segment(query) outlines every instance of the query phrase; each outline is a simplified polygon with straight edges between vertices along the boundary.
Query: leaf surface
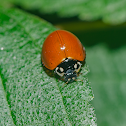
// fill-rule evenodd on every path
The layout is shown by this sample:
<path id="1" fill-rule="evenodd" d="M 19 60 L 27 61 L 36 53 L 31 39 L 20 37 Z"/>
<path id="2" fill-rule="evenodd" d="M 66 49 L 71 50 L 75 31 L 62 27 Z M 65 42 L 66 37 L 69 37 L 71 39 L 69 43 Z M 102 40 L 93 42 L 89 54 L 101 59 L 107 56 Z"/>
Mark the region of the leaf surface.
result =
<path id="1" fill-rule="evenodd" d="M 90 103 L 93 98 L 92 90 L 90 85 L 86 76 L 89 70 L 87 64 L 82 69 L 82 75 L 78 76 L 78 81 L 71 84 L 66 85 L 63 87 L 64 82 L 57 80 L 53 77 L 48 76 L 43 69 L 41 63 L 41 48 L 44 41 L 48 34 L 57 29 L 52 26 L 52 25 L 45 21 L 37 17 L 28 14 L 16 9 L 8 9 L 0 8 L 0 16 L 1 14 L 0 23 L 0 72 L 1 78 L 0 85 L 1 83 L 0 89 L 2 94 L 0 98 L 2 100 L 0 112 L 0 118 L 6 118 L 0 123 L 3 125 L 14 125 L 12 124 L 19 125 L 72 125 L 96 125 L 96 118 L 94 113 L 94 109 Z"/>

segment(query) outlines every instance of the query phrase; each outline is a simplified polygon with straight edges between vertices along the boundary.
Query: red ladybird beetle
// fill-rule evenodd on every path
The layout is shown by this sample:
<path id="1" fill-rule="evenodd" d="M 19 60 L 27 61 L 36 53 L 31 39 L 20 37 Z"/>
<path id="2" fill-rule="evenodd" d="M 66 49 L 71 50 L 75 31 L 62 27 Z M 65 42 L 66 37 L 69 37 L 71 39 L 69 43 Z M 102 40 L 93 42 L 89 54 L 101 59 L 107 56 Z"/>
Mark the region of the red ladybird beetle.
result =
<path id="1" fill-rule="evenodd" d="M 86 56 L 85 49 L 82 45 L 78 38 L 73 34 L 67 31 L 63 30 L 57 30 L 49 34 L 49 35 L 44 42 L 42 49 L 42 53 L 41 57 L 42 63 L 44 66 L 50 70 L 54 70 L 54 72 L 62 78 L 67 83 L 72 82 L 76 79 L 81 68 L 82 63 L 85 59 Z"/>

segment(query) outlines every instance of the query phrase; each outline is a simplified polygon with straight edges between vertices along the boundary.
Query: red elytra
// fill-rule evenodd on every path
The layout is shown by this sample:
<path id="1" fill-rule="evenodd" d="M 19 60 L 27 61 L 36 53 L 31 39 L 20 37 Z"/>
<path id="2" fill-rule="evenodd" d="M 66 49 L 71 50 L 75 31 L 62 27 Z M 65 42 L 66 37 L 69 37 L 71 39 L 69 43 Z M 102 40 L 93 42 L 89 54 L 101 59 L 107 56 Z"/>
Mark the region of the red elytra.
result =
<path id="1" fill-rule="evenodd" d="M 41 58 L 43 65 L 47 68 L 51 70 L 53 70 L 62 62 L 67 58 L 70 59 L 72 59 L 80 61 L 84 61 L 84 60 L 86 56 L 85 50 L 80 41 L 75 35 L 67 31 L 63 30 L 57 30 L 55 31 L 50 34 L 49 35 L 45 40 L 42 48 L 42 53 Z"/>

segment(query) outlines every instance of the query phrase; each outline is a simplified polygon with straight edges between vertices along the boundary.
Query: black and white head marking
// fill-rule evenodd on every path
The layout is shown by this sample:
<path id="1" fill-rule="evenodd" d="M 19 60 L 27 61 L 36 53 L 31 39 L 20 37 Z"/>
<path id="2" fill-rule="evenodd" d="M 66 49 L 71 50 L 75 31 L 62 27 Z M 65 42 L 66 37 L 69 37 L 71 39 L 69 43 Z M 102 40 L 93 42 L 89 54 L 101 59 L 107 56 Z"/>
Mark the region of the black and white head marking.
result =
<path id="1" fill-rule="evenodd" d="M 80 61 L 70 59 L 66 58 L 64 61 L 55 68 L 55 73 L 61 77 L 65 79 L 63 80 L 68 83 L 70 82 L 74 82 L 72 81 L 76 80 L 77 76 L 77 74 L 80 70 L 81 69 L 81 65 L 82 65 Z"/>
<path id="2" fill-rule="evenodd" d="M 59 76 L 63 77 L 64 75 L 64 68 L 63 67 L 59 67 L 57 66 L 55 70 L 55 71 Z"/>
<path id="3" fill-rule="evenodd" d="M 81 67 L 82 64 L 78 61 L 77 62 L 74 66 L 76 72 L 78 73 L 80 71 Z"/>

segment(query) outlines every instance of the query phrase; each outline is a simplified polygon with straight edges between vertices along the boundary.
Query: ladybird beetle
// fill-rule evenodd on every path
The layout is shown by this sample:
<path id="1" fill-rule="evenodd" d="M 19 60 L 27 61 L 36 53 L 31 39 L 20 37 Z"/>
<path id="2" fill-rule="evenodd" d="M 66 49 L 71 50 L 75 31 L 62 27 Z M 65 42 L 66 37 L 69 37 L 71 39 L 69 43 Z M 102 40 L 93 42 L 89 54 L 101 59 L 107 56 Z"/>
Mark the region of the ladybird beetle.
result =
<path id="1" fill-rule="evenodd" d="M 55 73 L 59 76 L 67 83 L 72 82 L 76 79 L 79 74 L 78 74 L 81 68 L 82 63 L 85 59 L 86 56 L 85 49 L 82 45 L 78 38 L 73 34 L 67 31 L 63 30 L 57 30 L 53 32 L 45 39 L 42 49 L 42 53 L 41 57 L 42 63 L 46 68 L 50 70 L 54 70 L 54 74 Z"/>

